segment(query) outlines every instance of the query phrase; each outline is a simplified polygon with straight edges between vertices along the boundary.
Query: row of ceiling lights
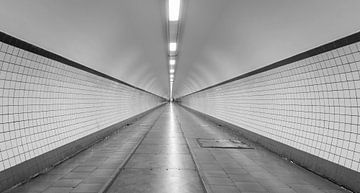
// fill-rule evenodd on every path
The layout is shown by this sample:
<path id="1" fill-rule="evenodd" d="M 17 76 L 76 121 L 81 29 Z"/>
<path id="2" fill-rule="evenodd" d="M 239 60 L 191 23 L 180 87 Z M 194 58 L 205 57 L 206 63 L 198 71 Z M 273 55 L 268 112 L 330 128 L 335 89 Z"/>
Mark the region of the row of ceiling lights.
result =
<path id="1" fill-rule="evenodd" d="M 169 52 L 168 56 L 169 62 L 169 71 L 170 91 L 170 98 L 172 98 L 173 86 L 173 84 L 175 76 L 175 68 L 178 44 L 177 39 L 179 28 L 180 11 L 181 7 L 181 0 L 168 0 L 168 39 L 169 43 L 168 46 Z"/>

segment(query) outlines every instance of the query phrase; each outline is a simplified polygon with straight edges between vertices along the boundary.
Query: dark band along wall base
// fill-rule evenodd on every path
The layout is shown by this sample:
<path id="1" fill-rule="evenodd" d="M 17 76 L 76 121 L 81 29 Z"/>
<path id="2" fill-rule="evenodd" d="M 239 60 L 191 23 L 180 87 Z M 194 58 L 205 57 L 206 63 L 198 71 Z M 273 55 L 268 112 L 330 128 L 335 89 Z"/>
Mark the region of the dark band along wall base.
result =
<path id="1" fill-rule="evenodd" d="M 0 136 L 0 172 L 7 172 L 12 174 L 0 176 L 14 176 L 5 181 L 1 179 L 0 190 L 8 188 L 42 169 L 43 161 L 45 168 L 67 155 L 77 151 L 79 143 L 90 144 L 92 139 L 99 139 L 91 136 L 96 133 L 102 133 L 104 129 L 121 122 L 155 107 L 161 104 L 165 100 L 158 96 L 113 78 L 52 53 L 2 33 L 0 33 Z M 48 152 L 55 152 L 61 156 L 57 157 Z M 45 157 L 50 159 L 44 161 Z"/>
<path id="2" fill-rule="evenodd" d="M 360 32 L 352 35 L 265 67 L 224 82 L 193 93 L 179 99 L 182 105 L 262 136 L 262 140 L 268 139 L 292 148 L 284 148 L 284 155 L 294 157 L 295 161 L 310 169 L 353 189 L 360 192 L 359 186 L 349 180 L 345 181 L 344 175 L 355 174 L 360 172 L 360 113 Z M 300 152 L 306 152 L 313 156 L 307 156 L 308 160 L 301 160 Z M 273 147 L 267 147 L 277 152 L 278 144 Z M 326 163 L 316 160 L 326 160 Z M 274 143 L 266 143 L 270 145 Z"/>
<path id="3" fill-rule="evenodd" d="M 185 107 L 187 110 L 199 115 L 210 121 L 220 124 L 227 129 L 231 129 L 235 135 L 239 135 L 256 143 L 275 153 L 276 153 L 293 161 L 297 164 L 310 170 L 327 179 L 356 192 L 360 192 L 360 173 L 350 169 L 344 167 L 308 153 L 294 148 L 284 144 L 260 135 L 245 129 L 239 127 L 211 116 L 189 108 Z"/>
<path id="4" fill-rule="evenodd" d="M 145 112 L 128 119 L 120 122 L 111 126 L 77 140 L 55 149 L 41 155 L 28 160 L 21 163 L 15 166 L 0 172 L 0 192 L 1 192 L 21 182 L 28 180 L 32 176 L 37 174 L 49 168 L 54 167 L 54 164 L 64 161 L 69 158 L 88 148 L 88 147 L 110 135 L 117 130 L 133 122 L 161 106 L 159 106 Z"/>

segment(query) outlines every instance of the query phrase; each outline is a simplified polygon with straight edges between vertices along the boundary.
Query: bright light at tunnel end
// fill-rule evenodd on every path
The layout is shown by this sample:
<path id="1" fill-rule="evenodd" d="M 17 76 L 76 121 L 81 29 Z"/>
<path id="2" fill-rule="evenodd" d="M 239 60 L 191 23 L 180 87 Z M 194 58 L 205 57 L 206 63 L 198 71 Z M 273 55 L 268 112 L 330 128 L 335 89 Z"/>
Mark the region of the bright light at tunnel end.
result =
<path id="1" fill-rule="evenodd" d="M 179 20 L 180 12 L 180 1 L 182 0 L 170 0 L 168 1 L 169 21 L 177 21 Z"/>

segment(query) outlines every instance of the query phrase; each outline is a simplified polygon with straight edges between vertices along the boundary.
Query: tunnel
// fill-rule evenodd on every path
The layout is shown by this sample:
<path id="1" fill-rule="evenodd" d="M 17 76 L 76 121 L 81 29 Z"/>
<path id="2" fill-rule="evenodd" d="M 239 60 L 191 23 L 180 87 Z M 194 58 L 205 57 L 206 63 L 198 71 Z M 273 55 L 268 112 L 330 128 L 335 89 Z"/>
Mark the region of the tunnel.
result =
<path id="1" fill-rule="evenodd" d="M 360 1 L 356 0 L 267 0 L 72 0 L 0 0 L 0 192 L 9 193 L 308 193 L 360 193 Z"/>

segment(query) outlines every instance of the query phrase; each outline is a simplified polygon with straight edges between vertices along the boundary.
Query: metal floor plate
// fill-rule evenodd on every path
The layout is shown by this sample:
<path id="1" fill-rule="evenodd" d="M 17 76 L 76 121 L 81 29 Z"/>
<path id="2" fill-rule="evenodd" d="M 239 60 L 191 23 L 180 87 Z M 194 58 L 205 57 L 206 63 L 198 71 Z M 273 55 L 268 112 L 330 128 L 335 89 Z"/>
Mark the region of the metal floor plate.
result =
<path id="1" fill-rule="evenodd" d="M 238 149 L 254 149 L 242 141 L 231 139 L 209 139 L 197 138 L 197 141 L 202 148 L 219 148 Z"/>

